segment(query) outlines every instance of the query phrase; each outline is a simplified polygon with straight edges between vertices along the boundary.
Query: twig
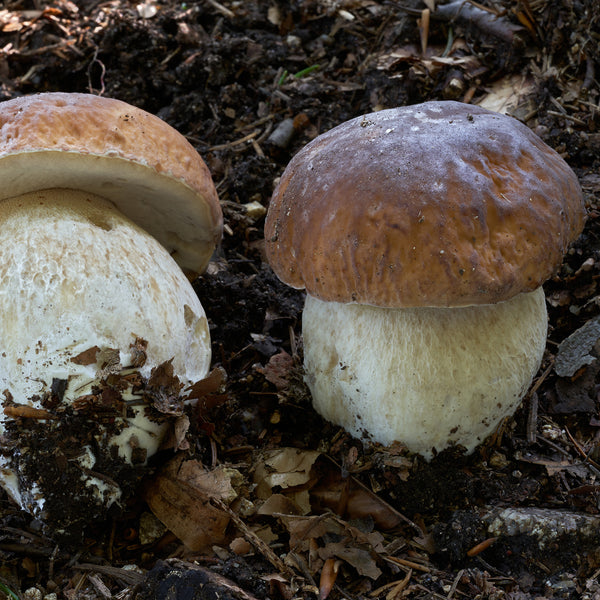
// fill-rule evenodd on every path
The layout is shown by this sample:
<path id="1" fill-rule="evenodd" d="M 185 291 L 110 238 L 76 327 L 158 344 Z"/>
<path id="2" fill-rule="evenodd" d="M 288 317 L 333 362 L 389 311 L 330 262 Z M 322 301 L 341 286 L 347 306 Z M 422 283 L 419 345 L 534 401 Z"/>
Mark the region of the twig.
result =
<path id="1" fill-rule="evenodd" d="M 448 600 L 452 600 L 451 599 L 456 591 L 458 584 L 462 578 L 465 571 L 464 569 L 461 569 L 457 574 L 447 595 Z"/>
<path id="2" fill-rule="evenodd" d="M 384 560 L 399 565 L 423 572 L 429 573 L 433 570 L 431 568 L 409 560 L 403 559 L 397 557 L 387 556 L 383 556 Z"/>
<path id="3" fill-rule="evenodd" d="M 467 25 L 474 25 L 481 31 L 487 34 L 500 39 L 508 43 L 513 43 L 517 33 L 524 31 L 525 27 L 513 23 L 501 16 L 498 16 L 488 10 L 472 4 L 467 0 L 456 0 L 447 4 L 437 6 L 436 11 L 431 13 L 431 19 L 446 21 L 451 22 L 455 21 Z M 421 16 L 421 10 L 403 6 L 397 7 L 403 11 L 416 16 Z"/>
<path id="4" fill-rule="evenodd" d="M 237 140 L 223 144 L 218 145 L 210 147 L 207 151 L 215 151 L 229 149 L 234 147 L 245 143 L 250 141 L 256 137 L 260 133 L 259 130 L 256 130 L 251 133 Z"/>
<path id="5" fill-rule="evenodd" d="M 516 33 L 524 30 L 521 25 L 517 25 L 484 9 L 463 0 L 458 0 L 447 4 L 438 6 L 432 17 L 440 16 L 451 21 L 461 21 L 465 24 L 475 25 L 481 31 L 510 43 L 514 42 Z"/>
<path id="6" fill-rule="evenodd" d="M 578 125 L 585 127 L 586 123 L 582 120 L 576 117 L 560 112 L 556 111 L 548 110 L 547 113 L 548 115 L 560 117 L 572 122 Z"/>
<path id="7" fill-rule="evenodd" d="M 600 465 L 590 458 L 588 452 L 587 454 L 580 445 L 574 438 L 567 427 L 565 427 L 565 431 L 570 440 L 574 446 L 578 454 L 583 458 L 585 462 L 588 462 L 597 469 L 600 469 Z"/>
<path id="8" fill-rule="evenodd" d="M 571 453 L 563 448 L 559 445 L 552 441 L 540 435 L 537 439 L 538 442 L 543 442 L 551 447 L 561 454 L 562 454 L 573 462 L 574 458 Z M 597 476 L 600 476 L 600 469 L 596 468 L 589 460 L 578 461 L 577 463 L 572 463 L 574 466 L 579 465 L 585 465 L 593 473 Z"/>
<path id="9" fill-rule="evenodd" d="M 215 0 L 208 0 L 208 3 L 212 6 L 220 13 L 225 16 L 229 18 L 234 18 L 236 14 Z"/>
<path id="10" fill-rule="evenodd" d="M 111 600 L 112 595 L 108 587 L 104 583 L 98 575 L 94 574 L 88 574 L 88 580 L 103 599 L 104 598 L 107 600 Z"/>
<path id="11" fill-rule="evenodd" d="M 279 572 L 289 577 L 293 577 L 294 573 L 283 561 L 280 557 L 276 555 L 270 547 L 251 530 L 248 527 L 243 521 L 229 506 L 219 499 L 211 496 L 210 501 L 215 507 L 229 515 L 231 519 L 244 536 L 246 540 L 252 544 Z"/>
<path id="12" fill-rule="evenodd" d="M 550 373 L 554 365 L 554 359 L 553 357 L 548 366 L 536 381 L 530 390 L 530 394 L 535 394 L 541 385 L 545 380 Z"/>
<path id="13" fill-rule="evenodd" d="M 0 544 L 0 551 L 38 558 L 48 558 L 53 555 L 53 550 L 46 548 L 38 548 L 33 546 L 30 542 L 24 543 L 5 542 Z M 64 558 L 62 554 L 60 558 Z"/>
<path id="14" fill-rule="evenodd" d="M 399 595 L 406 587 L 410 581 L 412 574 L 412 569 L 408 569 L 407 573 L 403 579 L 399 581 L 394 581 L 386 584 L 370 593 L 371 597 L 375 597 L 380 596 L 383 592 L 387 592 L 386 597 L 393 598 L 400 597 Z"/>
<path id="15" fill-rule="evenodd" d="M 529 410 L 527 422 L 527 441 L 530 443 L 535 443 L 537 436 L 538 405 L 539 402 L 537 393 L 533 392 L 535 393 L 530 394 L 529 406 Z"/>
<path id="16" fill-rule="evenodd" d="M 93 572 L 105 575 L 117 580 L 127 585 L 136 585 L 142 582 L 144 578 L 144 575 L 133 570 L 124 569 L 107 565 L 102 565 L 87 563 L 73 564 L 73 569 L 86 572 Z"/>
<path id="17" fill-rule="evenodd" d="M 60 49 L 67 47 L 74 49 L 75 40 L 68 40 L 52 44 L 27 50 L 23 50 L 18 53 L 22 56 L 37 56 L 53 50 Z"/>

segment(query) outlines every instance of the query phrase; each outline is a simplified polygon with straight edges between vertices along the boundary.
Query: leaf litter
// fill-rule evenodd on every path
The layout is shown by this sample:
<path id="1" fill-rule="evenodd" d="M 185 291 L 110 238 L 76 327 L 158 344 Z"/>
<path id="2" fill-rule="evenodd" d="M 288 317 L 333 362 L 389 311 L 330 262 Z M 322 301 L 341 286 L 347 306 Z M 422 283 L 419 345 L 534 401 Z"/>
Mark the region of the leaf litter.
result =
<path id="1" fill-rule="evenodd" d="M 7 0 L 0 12 L 0 98 L 47 90 L 84 91 L 117 97 L 161 116 L 188 137 L 208 163 L 222 199 L 226 225 L 222 246 L 205 275 L 193 283 L 206 308 L 213 342 L 213 374 L 187 391 L 198 401 L 195 410 L 181 405 L 181 388 L 166 363 L 154 374 L 148 396 L 156 412 L 173 423 L 173 431 L 162 453 L 144 477 L 144 497 L 133 495 L 118 514 L 82 529 L 83 543 L 72 547 L 49 539 L 34 521 L 5 499 L 2 505 L 0 550 L 6 587 L 33 598 L 147 598 L 327 598 L 594 598 L 599 594 L 600 552 L 597 542 L 581 530 L 564 528 L 558 541 L 547 534 L 543 550 L 533 531 L 550 531 L 571 517 L 595 519 L 599 512 L 600 430 L 596 340 L 581 335 L 600 315 L 598 241 L 600 174 L 598 8 L 594 2 L 421 2 L 389 3 L 370 0 L 275 0 L 271 2 L 134 3 Z M 293 154 L 316 135 L 349 118 L 374 110 L 432 99 L 456 99 L 492 107 L 521 119 L 567 159 L 580 177 L 588 206 L 588 224 L 555 278 L 545 285 L 550 315 L 549 343 L 540 376 L 522 408 L 487 445 L 470 457 L 448 451 L 427 464 L 398 445 L 387 448 L 366 446 L 315 416 L 302 378 L 300 325 L 303 295 L 280 284 L 263 262 L 262 222 L 274 183 Z M 111 384 L 80 401 L 79 411 L 106 419 L 118 404 L 114 389 L 142 382 L 106 355 L 99 370 Z M 35 415 L 14 415 L 34 439 L 47 435 Z M 530 527 L 490 529 L 488 516 L 494 514 L 507 527 L 517 516 Z M 97 348 L 76 357 L 83 364 L 100 363 Z M 61 392 L 59 383 L 43 409 L 52 415 Z M 133 369 L 143 365 L 145 348 L 140 340 Z M 577 341 L 564 368 L 569 335 Z M 4 411 L 16 410 L 7 396 Z"/>

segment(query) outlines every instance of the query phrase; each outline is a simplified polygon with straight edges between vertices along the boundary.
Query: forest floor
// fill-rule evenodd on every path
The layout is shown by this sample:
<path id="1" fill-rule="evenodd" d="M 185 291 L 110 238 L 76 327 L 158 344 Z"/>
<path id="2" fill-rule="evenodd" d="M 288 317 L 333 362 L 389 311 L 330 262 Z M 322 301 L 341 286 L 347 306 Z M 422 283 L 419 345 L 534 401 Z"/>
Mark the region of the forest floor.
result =
<path id="1" fill-rule="evenodd" d="M 192 449 L 159 458 L 168 464 L 149 476 L 142 493 L 106 522 L 89 524 L 79 548 L 55 542 L 4 496 L 0 497 L 0 598 L 70 599 L 332 598 L 489 599 L 600 598 L 600 366 L 595 359 L 599 335 L 577 342 L 585 360 L 571 377 L 560 377 L 553 366 L 563 340 L 600 315 L 600 107 L 600 4 L 594 0 L 488 0 L 445 3 L 421 0 L 200 0 L 196 1 L 6 0 L 0 6 L 0 100 L 45 91 L 85 92 L 118 98 L 160 116 L 187 137 L 209 166 L 226 216 L 223 242 L 207 272 L 194 283 L 210 321 L 215 373 L 226 373 L 226 382 L 203 398 L 203 413 L 194 413 Z M 302 378 L 301 313 L 304 295 L 281 284 L 264 261 L 263 221 L 275 183 L 292 156 L 312 138 L 347 119 L 380 109 L 435 99 L 462 100 L 516 116 L 563 156 L 579 177 L 589 211 L 585 231 L 566 257 L 560 273 L 545 285 L 550 320 L 548 343 L 542 367 L 521 408 L 488 443 L 470 456 L 447 450 L 428 463 L 398 445 L 386 447 L 360 442 L 315 414 Z"/>

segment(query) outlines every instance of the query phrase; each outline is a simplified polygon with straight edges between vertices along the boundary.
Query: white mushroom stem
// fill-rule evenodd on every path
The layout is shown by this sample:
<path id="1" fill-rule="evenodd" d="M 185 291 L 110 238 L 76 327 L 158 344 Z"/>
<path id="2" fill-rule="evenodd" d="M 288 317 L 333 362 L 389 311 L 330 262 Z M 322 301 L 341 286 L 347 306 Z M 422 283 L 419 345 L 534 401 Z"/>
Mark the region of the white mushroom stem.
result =
<path id="1" fill-rule="evenodd" d="M 303 318 L 303 329 L 306 378 L 317 411 L 328 420 L 343 427 L 356 437 L 368 437 L 385 445 L 397 441 L 427 458 L 453 444 L 463 445 L 469 453 L 496 429 L 500 422 L 515 411 L 540 366 L 545 346 L 547 330 L 547 316 L 543 289 L 521 294 L 508 301 L 496 304 L 453 308 L 413 308 L 393 309 L 322 301 L 307 295 Z"/>
<path id="2" fill-rule="evenodd" d="M 22 195 L 2 202 L 0 214 L 0 341 L 0 390 L 8 389 L 16 401 L 21 403 L 48 388 L 54 378 L 70 378 L 71 383 L 66 395 L 76 394 L 75 382 L 95 377 L 96 365 L 85 366 L 72 363 L 72 358 L 93 346 L 118 349 L 121 354 L 121 363 L 126 365 L 136 336 L 149 342 L 148 359 L 141 373 L 148 376 L 152 367 L 172 358 L 176 374 L 188 383 L 203 378 L 208 371 L 210 360 L 209 332 L 203 308 L 189 281 L 164 248 L 151 236 L 120 213 L 110 202 L 94 195 L 73 190 L 50 189 Z"/>
<path id="3" fill-rule="evenodd" d="M 138 370 L 146 378 L 153 368 L 172 358 L 174 372 L 184 385 L 204 378 L 209 370 L 211 354 L 207 320 L 202 306 L 190 283 L 166 250 L 151 236 L 124 216 L 108 201 L 92 194 L 66 189 L 48 189 L 11 198 L 0 203 L 0 391 L 8 391 L 15 403 L 39 406 L 39 397 L 50 390 L 54 379 L 68 380 L 63 402 L 69 402 L 89 391 L 103 365 L 94 361 L 76 360 L 79 354 L 94 347 L 114 350 L 121 366 L 128 366 L 132 358 L 132 346 L 138 337 L 148 342 L 146 363 Z M 136 416 L 137 439 L 151 454 L 159 447 L 157 424 L 148 422 L 146 427 Z M 123 435 L 122 443 L 126 446 L 131 436 Z"/>

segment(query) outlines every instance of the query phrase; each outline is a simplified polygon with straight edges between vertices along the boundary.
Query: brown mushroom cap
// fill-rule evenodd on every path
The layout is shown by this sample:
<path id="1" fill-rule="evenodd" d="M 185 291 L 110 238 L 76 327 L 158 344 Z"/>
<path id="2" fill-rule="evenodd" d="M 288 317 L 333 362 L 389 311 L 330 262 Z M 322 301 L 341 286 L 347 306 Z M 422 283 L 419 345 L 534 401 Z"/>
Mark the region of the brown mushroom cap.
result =
<path id="1" fill-rule="evenodd" d="M 172 255 L 182 268 L 197 272 L 203 271 L 222 232 L 222 215 L 216 191 L 208 168 L 195 150 L 181 134 L 156 116 L 118 100 L 80 93 L 45 93 L 15 99 L 0 103 L 0 200 L 38 190 L 50 188 L 72 188 L 96 194 L 112 201 L 120 211 L 155 237 Z"/>
<path id="2" fill-rule="evenodd" d="M 273 270 L 284 282 L 322 300 L 368 304 L 385 307 L 458 306 L 495 303 L 537 288 L 561 265 L 563 253 L 583 228 L 585 213 L 579 181 L 564 160 L 519 121 L 472 105 L 449 101 L 427 103 L 381 111 L 347 121 L 313 140 L 290 161 L 273 195 L 265 225 L 266 253 Z"/>

